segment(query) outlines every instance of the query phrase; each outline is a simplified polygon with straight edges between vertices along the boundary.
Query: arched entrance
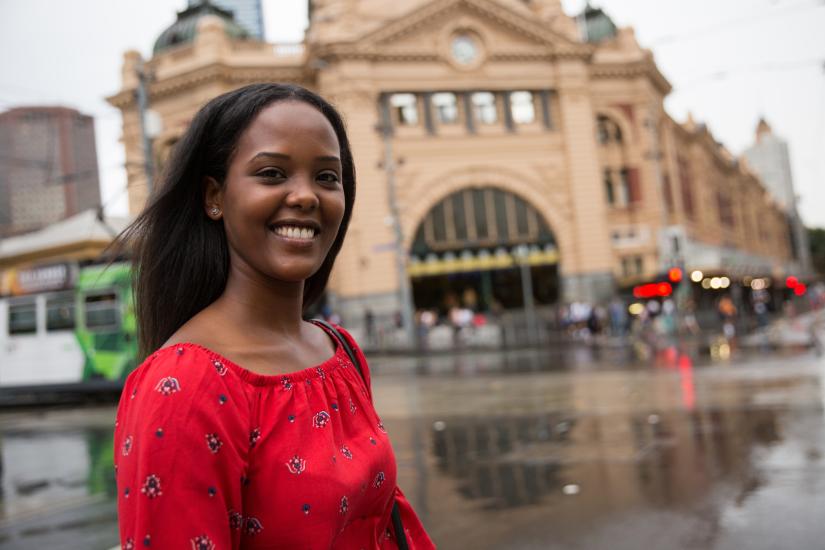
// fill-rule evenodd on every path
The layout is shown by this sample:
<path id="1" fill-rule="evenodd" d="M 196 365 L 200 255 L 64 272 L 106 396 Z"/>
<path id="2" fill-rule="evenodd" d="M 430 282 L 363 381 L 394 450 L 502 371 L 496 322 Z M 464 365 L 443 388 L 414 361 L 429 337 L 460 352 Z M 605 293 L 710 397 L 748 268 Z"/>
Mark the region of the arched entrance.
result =
<path id="1" fill-rule="evenodd" d="M 413 298 L 416 308 L 435 309 L 445 314 L 452 306 L 463 306 L 479 311 L 523 308 L 524 304 L 522 264 L 528 264 L 535 305 L 554 304 L 559 298 L 558 251 L 553 233 L 537 209 L 516 194 L 494 187 L 467 187 L 448 196 L 431 208 L 417 228 L 410 252 L 409 272 L 412 283 Z"/>

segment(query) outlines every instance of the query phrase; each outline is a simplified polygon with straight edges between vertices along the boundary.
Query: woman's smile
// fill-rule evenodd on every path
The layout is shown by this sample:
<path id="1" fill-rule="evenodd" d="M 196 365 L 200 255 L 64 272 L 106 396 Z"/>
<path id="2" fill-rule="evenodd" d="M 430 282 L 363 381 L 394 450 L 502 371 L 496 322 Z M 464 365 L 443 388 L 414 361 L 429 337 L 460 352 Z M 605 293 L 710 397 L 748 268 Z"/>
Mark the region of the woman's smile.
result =
<path id="1" fill-rule="evenodd" d="M 298 225 L 285 224 L 273 225 L 268 228 L 278 239 L 288 244 L 297 248 L 310 248 L 317 240 L 320 231 L 316 228 Z"/>

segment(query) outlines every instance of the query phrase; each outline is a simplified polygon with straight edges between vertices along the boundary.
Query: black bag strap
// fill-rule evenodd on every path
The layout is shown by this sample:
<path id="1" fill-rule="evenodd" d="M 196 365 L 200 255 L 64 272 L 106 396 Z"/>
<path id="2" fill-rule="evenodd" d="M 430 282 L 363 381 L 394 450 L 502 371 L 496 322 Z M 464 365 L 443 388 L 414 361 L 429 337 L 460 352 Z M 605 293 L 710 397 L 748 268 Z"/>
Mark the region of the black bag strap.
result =
<path id="1" fill-rule="evenodd" d="M 345 337 L 331 324 L 321 319 L 313 319 L 310 321 L 322 327 L 336 338 L 346 352 L 354 366 L 356 367 L 362 379 L 366 382 L 362 368 L 356 354 Z M 394 501 L 393 505 L 391 518 L 399 550 L 409 550 L 408 544 L 403 526 L 397 501 Z"/>

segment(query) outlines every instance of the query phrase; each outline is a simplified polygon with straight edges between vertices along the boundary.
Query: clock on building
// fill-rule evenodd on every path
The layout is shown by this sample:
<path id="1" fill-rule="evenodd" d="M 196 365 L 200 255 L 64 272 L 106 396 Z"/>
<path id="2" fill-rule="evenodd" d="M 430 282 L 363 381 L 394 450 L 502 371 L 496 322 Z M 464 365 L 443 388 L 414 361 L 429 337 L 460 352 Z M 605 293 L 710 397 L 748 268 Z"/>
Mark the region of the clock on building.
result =
<path id="1" fill-rule="evenodd" d="M 456 62 L 462 65 L 469 65 L 475 62 L 479 55 L 479 47 L 476 40 L 468 34 L 459 34 L 454 37 L 451 44 L 451 49 L 452 55 Z"/>

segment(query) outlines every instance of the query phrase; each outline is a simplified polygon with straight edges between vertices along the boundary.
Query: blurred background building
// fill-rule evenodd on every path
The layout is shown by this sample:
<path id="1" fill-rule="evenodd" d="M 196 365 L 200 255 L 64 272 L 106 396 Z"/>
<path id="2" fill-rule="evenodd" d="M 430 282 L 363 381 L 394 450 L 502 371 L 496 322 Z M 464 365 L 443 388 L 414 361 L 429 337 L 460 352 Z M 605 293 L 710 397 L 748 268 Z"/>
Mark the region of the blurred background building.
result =
<path id="1" fill-rule="evenodd" d="M 712 137 L 704 123 L 671 120 L 662 105 L 672 87 L 656 66 L 651 52 L 637 44 L 632 28 L 617 28 L 603 11 L 589 6 L 575 18 L 564 13 L 556 0 L 310 0 L 310 22 L 303 43 L 273 45 L 254 39 L 228 11 L 194 0 L 158 38 L 151 60 L 134 51 L 125 52 L 121 89 L 108 100 L 122 111 L 131 213 L 139 212 L 148 196 L 144 158 L 146 117 L 135 93 L 144 89 L 152 112 L 163 122 L 148 145 L 154 166 L 160 171 L 196 110 L 217 94 L 254 82 L 294 82 L 319 92 L 336 104 L 346 118 L 358 169 L 358 201 L 349 234 L 329 283 L 328 302 L 350 328 L 366 322 L 364 312 L 388 317 L 405 310 L 405 287 L 410 288 L 414 307 L 445 311 L 457 303 L 481 311 L 524 308 L 531 299 L 538 307 L 572 301 L 602 302 L 675 266 L 694 275 L 695 291 L 712 293 L 709 276 L 723 275 L 741 286 L 758 277 L 785 277 L 793 257 L 788 211 L 751 170 Z"/>
<path id="2" fill-rule="evenodd" d="M 77 214 L 87 209 L 100 206 L 100 194 L 93 118 L 72 109 L 60 107 L 33 106 L 16 108 L 0 113 L 0 237 L 34 231 Z"/>
<path id="3" fill-rule="evenodd" d="M 231 12 L 235 21 L 248 32 L 250 37 L 260 40 L 264 40 L 264 30 L 263 13 L 261 0 L 211 0 L 210 3 L 218 7 Z M 195 7 L 202 3 L 201 0 L 188 0 L 188 5 L 190 8 Z"/>
<path id="4" fill-rule="evenodd" d="M 768 190 L 788 217 L 792 242 L 792 251 L 794 259 L 794 271 L 801 273 L 808 273 L 812 271 L 810 251 L 807 233 L 798 211 L 798 198 L 794 188 L 787 142 L 775 134 L 766 120 L 760 119 L 756 129 L 755 143 L 743 153 L 750 167 L 757 173 Z"/>

